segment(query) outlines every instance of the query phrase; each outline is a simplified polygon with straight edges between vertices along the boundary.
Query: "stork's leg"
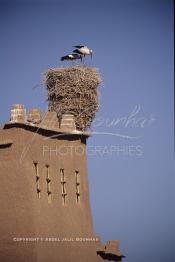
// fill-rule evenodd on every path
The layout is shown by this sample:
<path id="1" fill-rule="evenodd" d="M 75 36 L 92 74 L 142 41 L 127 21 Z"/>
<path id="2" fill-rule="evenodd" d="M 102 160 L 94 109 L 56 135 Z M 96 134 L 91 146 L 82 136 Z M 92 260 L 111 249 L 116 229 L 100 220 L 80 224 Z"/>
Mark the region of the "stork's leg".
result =
<path id="1" fill-rule="evenodd" d="M 85 66 L 85 55 L 83 55 L 83 66 Z"/>
<path id="2" fill-rule="evenodd" d="M 81 56 L 80 60 L 81 58 L 81 63 L 83 66 L 83 56 Z"/>

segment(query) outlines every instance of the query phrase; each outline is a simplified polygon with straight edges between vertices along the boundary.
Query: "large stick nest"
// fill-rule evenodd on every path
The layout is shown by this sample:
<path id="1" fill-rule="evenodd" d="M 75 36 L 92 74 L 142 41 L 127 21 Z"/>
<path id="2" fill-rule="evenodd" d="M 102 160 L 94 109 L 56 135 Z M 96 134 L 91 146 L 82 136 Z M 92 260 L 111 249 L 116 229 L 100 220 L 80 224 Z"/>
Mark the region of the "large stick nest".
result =
<path id="1" fill-rule="evenodd" d="M 83 131 L 90 127 L 92 122 L 99 107 L 98 98 L 98 87 L 101 82 L 100 74 L 97 69 L 85 66 L 72 66 L 74 67 L 62 68 L 52 68 L 48 70 L 45 74 L 45 80 L 47 88 L 48 93 L 49 111 L 56 111 L 59 119 L 61 119 L 62 115 L 66 113 L 74 114 L 75 120 L 76 128 Z"/>

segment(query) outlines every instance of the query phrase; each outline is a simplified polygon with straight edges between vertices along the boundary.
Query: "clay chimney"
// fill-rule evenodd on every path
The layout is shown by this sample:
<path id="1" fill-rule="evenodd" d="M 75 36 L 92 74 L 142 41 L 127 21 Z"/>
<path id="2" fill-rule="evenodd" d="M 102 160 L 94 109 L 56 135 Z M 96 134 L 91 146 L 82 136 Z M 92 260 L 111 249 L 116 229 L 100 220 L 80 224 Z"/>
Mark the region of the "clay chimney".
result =
<path id="1" fill-rule="evenodd" d="M 41 118 L 41 110 L 37 108 L 32 108 L 34 109 L 30 109 L 28 115 L 27 121 L 35 124 L 40 123 L 42 119 Z"/>
<path id="2" fill-rule="evenodd" d="M 25 122 L 26 120 L 26 110 L 24 106 L 25 105 L 19 104 L 15 104 L 12 106 L 11 113 L 10 122 Z"/>
<path id="3" fill-rule="evenodd" d="M 71 131 L 76 130 L 75 120 L 74 115 L 70 114 L 63 114 L 62 117 L 60 127 L 61 129 Z"/>

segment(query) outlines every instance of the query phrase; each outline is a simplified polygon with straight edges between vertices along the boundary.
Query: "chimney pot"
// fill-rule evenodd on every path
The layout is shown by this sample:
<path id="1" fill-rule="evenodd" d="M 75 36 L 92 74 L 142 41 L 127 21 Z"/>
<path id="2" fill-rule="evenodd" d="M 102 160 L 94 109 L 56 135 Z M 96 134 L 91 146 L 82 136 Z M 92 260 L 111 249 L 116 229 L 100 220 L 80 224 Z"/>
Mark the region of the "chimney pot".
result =
<path id="1" fill-rule="evenodd" d="M 34 124 L 39 123 L 40 123 L 42 119 L 41 114 L 41 110 L 37 108 L 32 108 L 34 109 L 30 109 L 28 115 L 27 121 L 29 122 L 36 123 Z"/>
<path id="2" fill-rule="evenodd" d="M 15 104 L 12 106 L 11 113 L 10 122 L 25 122 L 26 120 L 26 110 L 23 104 Z"/>

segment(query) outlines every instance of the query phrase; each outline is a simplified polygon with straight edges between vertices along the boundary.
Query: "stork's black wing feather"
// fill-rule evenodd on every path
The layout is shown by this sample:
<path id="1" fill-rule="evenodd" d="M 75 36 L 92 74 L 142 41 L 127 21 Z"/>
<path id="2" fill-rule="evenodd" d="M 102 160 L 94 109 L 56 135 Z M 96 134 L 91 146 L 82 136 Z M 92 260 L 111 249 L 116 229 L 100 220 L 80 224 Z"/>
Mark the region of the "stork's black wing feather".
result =
<path id="1" fill-rule="evenodd" d="M 69 59 L 68 55 L 64 56 L 59 59 L 62 61 Z"/>
<path id="2" fill-rule="evenodd" d="M 74 53 L 72 54 L 73 58 L 74 59 L 80 59 L 80 55 L 76 53 Z"/>
<path id="3" fill-rule="evenodd" d="M 82 53 L 79 49 L 75 49 L 74 51 L 73 49 L 73 53 L 76 53 L 82 55 Z"/>
<path id="4" fill-rule="evenodd" d="M 76 45 L 78 46 L 72 46 L 76 48 L 81 48 L 85 46 L 83 45 Z"/>
<path id="5" fill-rule="evenodd" d="M 82 60 L 82 56 L 78 53 L 78 49 L 77 48 L 77 52 L 64 56 L 60 58 L 61 61 L 68 60 L 72 60 L 70 61 L 80 59 Z"/>

